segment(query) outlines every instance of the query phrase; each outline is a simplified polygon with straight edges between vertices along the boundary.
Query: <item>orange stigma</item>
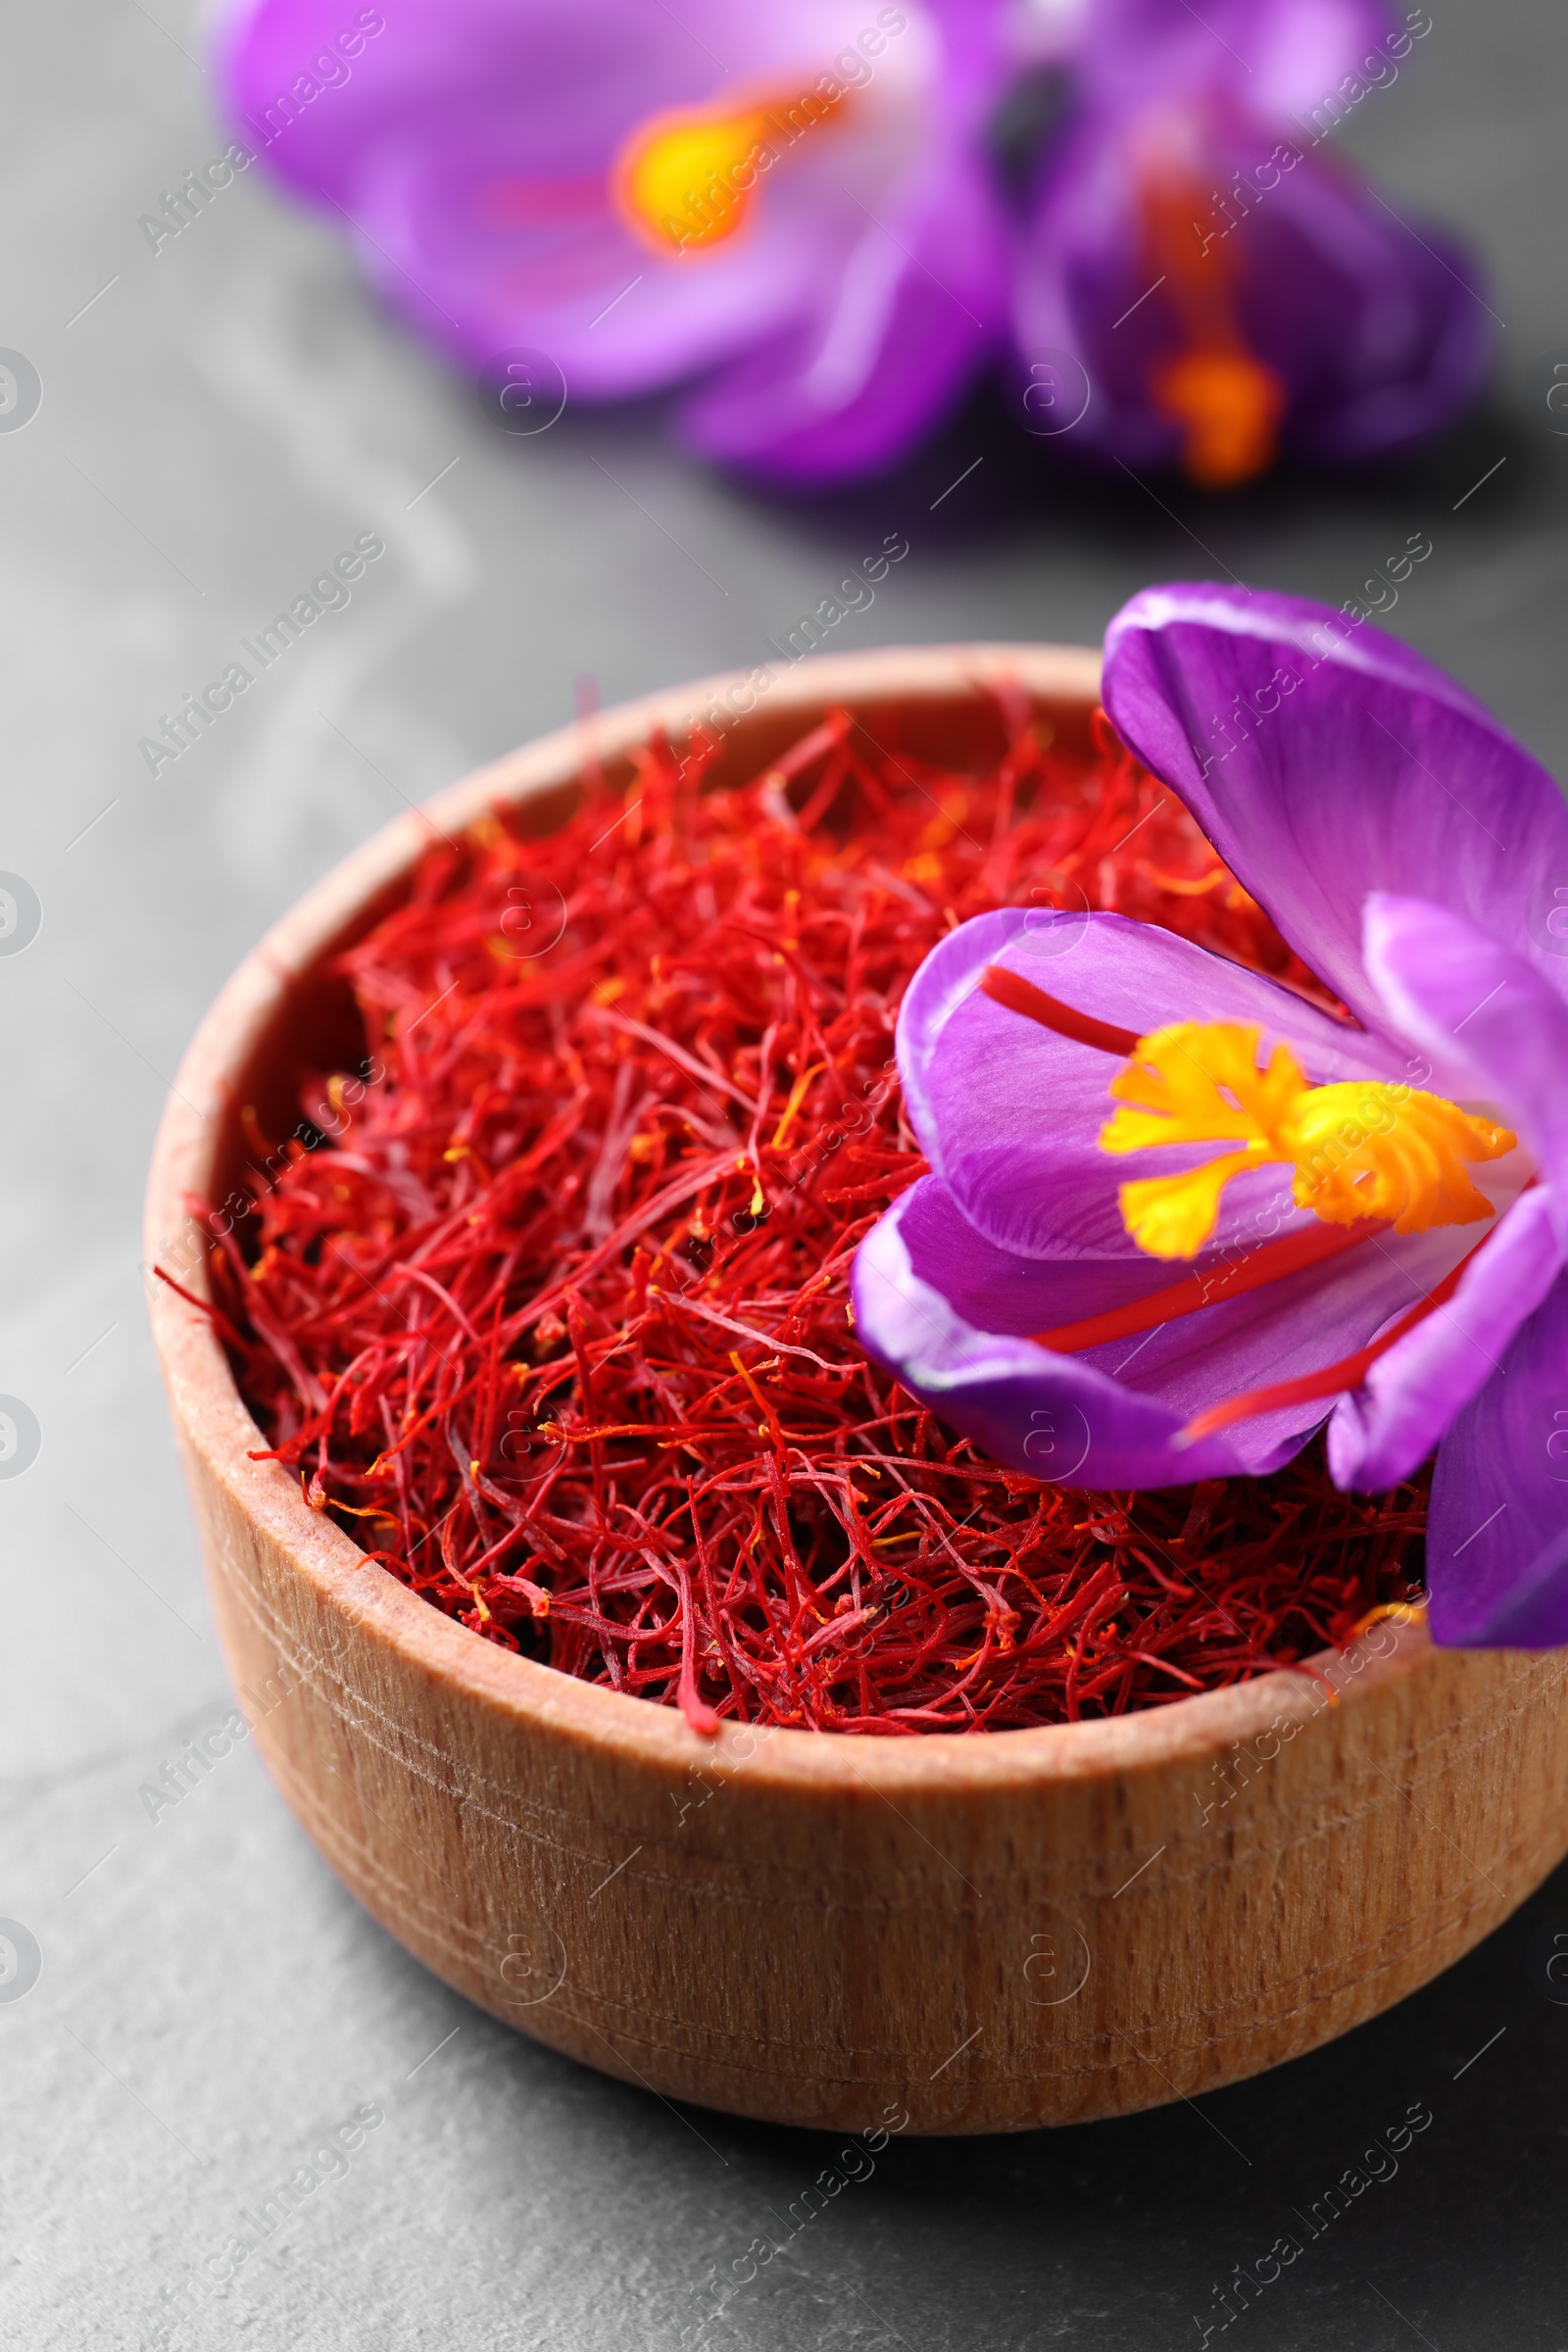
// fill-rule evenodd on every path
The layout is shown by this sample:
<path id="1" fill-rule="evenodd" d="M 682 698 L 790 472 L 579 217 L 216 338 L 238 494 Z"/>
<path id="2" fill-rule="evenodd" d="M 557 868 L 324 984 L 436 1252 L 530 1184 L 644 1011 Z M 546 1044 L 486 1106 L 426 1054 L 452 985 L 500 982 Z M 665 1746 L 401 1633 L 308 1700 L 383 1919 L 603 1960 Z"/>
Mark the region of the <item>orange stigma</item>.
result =
<path id="1" fill-rule="evenodd" d="M 1245 350 L 1191 350 L 1155 368 L 1150 382 L 1160 411 L 1184 428 L 1182 468 L 1193 482 L 1205 489 L 1226 489 L 1267 470 L 1275 457 L 1287 398 L 1278 375 Z"/>
<path id="2" fill-rule="evenodd" d="M 1180 321 L 1183 348 L 1152 365 L 1148 384 L 1158 410 L 1183 429 L 1182 467 L 1192 481 L 1206 489 L 1230 488 L 1266 470 L 1275 460 L 1288 402 L 1284 381 L 1250 349 L 1238 316 L 1234 283 L 1239 253 L 1228 249 L 1219 231 L 1202 232 L 1197 216 L 1205 202 L 1196 182 L 1163 175 L 1145 183 L 1144 198 L 1151 265 L 1161 273 L 1163 289 Z"/>

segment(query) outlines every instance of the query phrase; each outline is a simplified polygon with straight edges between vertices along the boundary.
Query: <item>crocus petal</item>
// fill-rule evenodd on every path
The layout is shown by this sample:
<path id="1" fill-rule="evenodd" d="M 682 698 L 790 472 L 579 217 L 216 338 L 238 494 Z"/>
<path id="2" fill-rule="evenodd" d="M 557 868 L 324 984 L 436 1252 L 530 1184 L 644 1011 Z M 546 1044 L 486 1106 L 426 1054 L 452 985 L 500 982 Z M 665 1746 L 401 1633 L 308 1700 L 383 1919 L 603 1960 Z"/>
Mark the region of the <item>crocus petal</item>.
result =
<path id="1" fill-rule="evenodd" d="M 1171 1443 L 1190 1418 L 1229 1396 L 1311 1373 L 1356 1349 L 1439 1280 L 1462 1250 L 1450 1233 L 1370 1241 L 1327 1262 L 1233 1297 L 1226 1294 L 1249 1253 L 1232 1249 L 1205 1250 L 1195 1269 L 1212 1283 L 1214 1302 L 1147 1332 L 1067 1354 L 1025 1345 L 1029 1337 L 1145 1298 L 1170 1284 L 1173 1269 L 1148 1260 L 1027 1257 L 999 1248 L 968 1224 L 946 1184 L 928 1177 L 905 1194 L 860 1248 L 856 1275 L 856 1330 L 872 1354 L 951 1424 L 1013 1464 L 1058 1480 L 1067 1476 L 1062 1450 L 1044 1467 L 1041 1427 L 1054 1399 L 1072 1402 L 1089 1417 L 1092 1448 L 1073 1484 L 1177 1484 L 1224 1470 L 1277 1468 L 1326 1414 L 1321 1397 L 1254 1418 L 1189 1448 Z M 1143 1466 L 1135 1475 L 1127 1448 L 1136 1438 Z M 1134 1401 L 1161 1408 L 1157 1420 L 1134 1408 Z"/>
<path id="2" fill-rule="evenodd" d="M 1259 115 L 1281 117 L 1313 107 L 1364 63 L 1390 81 L 1396 77 L 1390 38 L 1396 20 L 1380 0 L 1211 0 L 1197 14 L 1181 0 L 1099 0 L 1088 17 L 1081 68 L 1093 99 L 1129 103 L 1164 97 L 1174 88 L 1219 84 L 1243 89 Z"/>
<path id="3" fill-rule="evenodd" d="M 1328 1458 L 1332 1475 L 1342 1488 L 1383 1489 L 1409 1476 L 1494 1375 L 1517 1331 L 1556 1282 L 1566 1254 L 1554 1225 L 1550 1193 L 1539 1188 L 1521 1195 L 1477 1251 L 1449 1301 L 1436 1309 L 1375 1362 L 1361 1387 L 1341 1400 L 1328 1425 Z"/>
<path id="4" fill-rule="evenodd" d="M 1568 1275 L 1562 1275 L 1516 1335 L 1494 1376 L 1452 1426 L 1441 1448 L 1433 1486 L 1428 1543 L 1431 1633 L 1441 1644 L 1541 1648 L 1568 1642 Z"/>
<path id="5" fill-rule="evenodd" d="M 1551 776 L 1451 679 L 1378 630 L 1303 600 L 1205 584 L 1149 588 L 1124 607 L 1107 631 L 1103 698 L 1120 738 L 1180 795 L 1219 853 L 1300 956 L 1369 1028 L 1388 1030 L 1388 1014 L 1362 961 L 1362 912 L 1367 896 L 1380 890 L 1426 900 L 1515 945 L 1559 992 L 1568 987 L 1556 887 L 1568 906 L 1568 811 Z"/>
<path id="6" fill-rule="evenodd" d="M 1102 1152 L 1097 1139 L 1113 1106 L 1106 1092 L 1119 1058 L 1056 1034 L 977 991 L 985 966 L 999 962 L 1079 1011 L 1141 1036 L 1175 1020 L 1254 1022 L 1262 1031 L 1264 1051 L 1283 1041 L 1312 1080 L 1404 1075 L 1400 1051 L 1321 1013 L 1290 990 L 1157 928 L 1113 914 L 1048 913 L 1012 906 L 962 923 L 928 956 L 904 997 L 896 1046 L 910 1119 L 927 1156 L 976 1229 L 1004 1249 L 1034 1256 L 1138 1255 L 1116 1204 L 1117 1184 L 1132 1169 Z M 1289 1181 L 1281 1169 L 1261 1169 L 1229 1188 L 1220 1238 L 1254 1229 L 1256 1217 Z M 1140 1153 L 1137 1175 L 1176 1172 L 1214 1154 L 1214 1146 Z M 1286 1222 L 1310 1221 L 1310 1212 L 1288 1212 Z"/>
<path id="7" fill-rule="evenodd" d="M 1354 466 L 1410 449 L 1449 427 L 1472 408 L 1485 387 L 1495 349 L 1494 321 L 1480 262 L 1459 238 L 1412 207 L 1392 205 L 1336 157 L 1319 167 L 1306 159 L 1282 180 L 1277 215 L 1257 221 L 1250 262 L 1251 283 L 1240 306 L 1250 338 L 1286 381 L 1290 402 L 1281 439 L 1285 453 L 1315 466 Z"/>
<path id="8" fill-rule="evenodd" d="M 840 185 L 840 213 L 814 243 L 810 290 L 792 305 L 788 325 L 701 387 L 683 411 L 685 437 L 701 454 L 782 483 L 821 483 L 883 469 L 899 460 L 956 403 L 1003 341 L 1006 319 L 1008 256 L 1003 218 L 981 149 L 981 127 L 1005 72 L 997 6 L 965 0 L 925 0 L 922 24 L 899 35 L 902 71 L 921 95 L 905 108 L 919 149 L 914 159 L 889 158 L 851 186 Z"/>
<path id="9" fill-rule="evenodd" d="M 882 203 L 851 224 L 847 253 L 824 277 L 818 306 L 783 337 L 758 348 L 696 394 L 686 410 L 686 437 L 701 454 L 785 481 L 825 481 L 885 468 L 906 453 L 958 400 L 1000 343 L 1006 312 L 1005 248 L 993 191 L 977 159 L 955 148 L 940 171 L 928 167 L 898 211 Z"/>
<path id="10" fill-rule="evenodd" d="M 1401 1031 L 1425 1046 L 1440 1065 L 1468 1070 L 1474 1091 L 1495 1104 L 1505 1120 L 1525 1137 L 1550 1188 L 1559 1242 L 1568 1249 L 1568 1002 L 1524 958 L 1456 914 L 1422 902 L 1378 894 L 1367 903 L 1364 951 L 1369 974 Z"/>
<path id="11" fill-rule="evenodd" d="M 1306 1432 L 1258 1425 L 1180 1450 L 1172 1445 L 1187 1417 L 1180 1409 L 1127 1388 L 1079 1358 L 1049 1352 L 1025 1339 L 977 1329 L 966 1321 L 941 1290 L 915 1273 L 902 1228 L 922 1203 L 948 1215 L 956 1246 L 962 1247 L 962 1220 L 950 1202 L 928 1202 L 933 1180 L 924 1180 L 899 1199 L 861 1245 L 855 1261 L 853 1289 L 857 1333 L 864 1347 L 903 1386 L 992 1456 L 1030 1476 L 1088 1489 L 1159 1486 L 1280 1466 L 1298 1449 Z"/>

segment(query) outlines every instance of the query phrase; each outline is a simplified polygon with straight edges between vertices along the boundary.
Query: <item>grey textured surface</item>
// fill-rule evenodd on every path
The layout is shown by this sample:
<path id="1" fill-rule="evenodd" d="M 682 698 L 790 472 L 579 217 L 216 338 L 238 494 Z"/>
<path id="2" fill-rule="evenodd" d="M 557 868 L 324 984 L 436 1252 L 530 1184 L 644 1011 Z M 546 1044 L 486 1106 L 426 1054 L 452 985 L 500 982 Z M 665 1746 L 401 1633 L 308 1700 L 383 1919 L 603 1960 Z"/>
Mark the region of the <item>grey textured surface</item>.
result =
<path id="1" fill-rule="evenodd" d="M 1548 434 L 1539 361 L 1568 339 L 1562 250 L 1566 29 L 1550 0 L 1446 0 L 1412 71 L 1362 109 L 1352 139 L 1397 188 L 1466 223 L 1489 255 L 1505 334 L 1490 411 L 1422 462 L 1354 485 L 1287 478 L 1226 503 L 1076 487 L 1046 471 L 982 400 L 897 481 L 809 504 L 761 499 L 686 465 L 649 411 L 564 418 L 536 441 L 492 433 L 467 393 L 377 315 L 336 240 L 245 178 L 155 257 L 136 220 L 182 171 L 220 149 L 192 25 L 175 0 L 10 11 L 0 150 L 8 227 L 0 336 L 40 370 L 42 411 L 0 443 L 4 703 L 0 861 L 38 892 L 43 929 L 24 955 L 0 957 L 5 1302 L 0 1386 L 37 1413 L 43 1451 L 24 1476 L 0 1480 L 0 1911 L 38 1938 L 43 1975 L 24 1999 L 0 1983 L 0 2334 L 8 2346 L 906 2346 L 909 2352 L 1194 2345 L 1233 2266 L 1252 2263 L 1412 2100 L 1434 2124 L 1235 2328 L 1256 2347 L 1553 2351 L 1568 2341 L 1562 2205 L 1568 2019 L 1530 1981 L 1529 1935 L 1568 1924 L 1566 1876 L 1445 1981 L 1333 2049 L 1197 2106 L 1030 2140 L 893 2145 L 697 2337 L 710 2278 L 784 2219 L 834 2144 L 669 2108 L 556 2059 L 465 2006 L 395 1947 L 335 1884 L 244 1746 L 154 1825 L 137 1789 L 187 1739 L 228 1711 L 143 1314 L 137 1224 L 142 1174 L 166 1084 L 202 1007 L 257 934 L 332 861 L 409 801 L 568 714 L 580 672 L 608 699 L 742 661 L 892 529 L 912 551 L 842 643 L 1035 634 L 1092 642 L 1122 598 L 1150 578 L 1228 573 L 1339 601 L 1416 529 L 1435 544 L 1389 624 L 1455 671 L 1568 775 L 1562 625 L 1568 609 L 1568 442 Z M 386 558 L 195 750 L 151 781 L 136 741 L 363 528 L 385 535 Z M 259 2200 L 362 2104 L 385 2119 L 225 2286 L 191 2284 Z"/>

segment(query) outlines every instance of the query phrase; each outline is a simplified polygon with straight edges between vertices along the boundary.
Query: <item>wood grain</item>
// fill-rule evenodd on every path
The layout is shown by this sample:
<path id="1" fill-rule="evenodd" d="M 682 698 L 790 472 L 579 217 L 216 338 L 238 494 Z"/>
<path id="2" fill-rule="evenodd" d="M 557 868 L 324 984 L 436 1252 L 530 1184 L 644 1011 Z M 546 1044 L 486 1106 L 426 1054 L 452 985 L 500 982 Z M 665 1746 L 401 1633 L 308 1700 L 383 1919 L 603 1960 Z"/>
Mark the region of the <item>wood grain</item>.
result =
<path id="1" fill-rule="evenodd" d="M 1418 1624 L 1378 1626 L 1320 1679 L 1288 1673 L 1113 1722 L 958 1739 L 857 1740 L 785 1731 L 699 1740 L 676 1713 L 575 1681 L 481 1642 L 405 1590 L 317 1513 L 280 1466 L 247 1458 L 260 1440 L 205 1319 L 153 1282 L 152 1318 L 204 1550 L 214 1613 L 242 1703 L 284 1798 L 350 1889 L 413 1953 L 495 2015 L 589 2064 L 662 2093 L 760 2118 L 856 2132 L 893 2123 L 920 2132 L 974 2132 L 1089 2120 L 1200 2093 L 1306 2050 L 1399 1999 L 1461 1955 L 1524 1898 L 1568 1848 L 1568 1660 L 1557 1654 L 1436 1652 Z M 274 1134 L 293 1123 L 295 1072 L 348 1017 L 321 960 L 392 903 L 432 826 L 453 832 L 499 799 L 558 821 L 585 757 L 617 776 L 654 726 L 679 739 L 716 707 L 726 711 L 728 771 L 755 772 L 831 706 L 848 703 L 870 733 L 942 758 L 999 733 L 989 681 L 1011 677 L 1065 738 L 1082 742 L 1098 688 L 1098 657 L 1075 649 L 961 646 L 815 660 L 757 687 L 725 678 L 644 700 L 510 756 L 387 829 L 312 892 L 242 965 L 206 1018 L 181 1067 L 157 1143 L 147 1203 L 146 1251 L 202 1293 L 205 1279 L 184 1195 L 221 1199 L 240 1168 L 237 1110 L 254 1102 Z"/>

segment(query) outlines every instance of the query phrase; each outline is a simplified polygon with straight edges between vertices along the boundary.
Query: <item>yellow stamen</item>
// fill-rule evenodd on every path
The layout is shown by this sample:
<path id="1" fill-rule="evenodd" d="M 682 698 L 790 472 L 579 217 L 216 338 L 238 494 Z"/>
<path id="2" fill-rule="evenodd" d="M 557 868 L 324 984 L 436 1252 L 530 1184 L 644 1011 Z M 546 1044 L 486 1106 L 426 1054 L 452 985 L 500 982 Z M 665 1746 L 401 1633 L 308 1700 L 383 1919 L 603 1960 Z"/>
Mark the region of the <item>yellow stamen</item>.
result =
<path id="1" fill-rule="evenodd" d="M 661 253 L 716 245 L 740 230 L 753 206 L 759 181 L 803 132 L 827 121 L 850 94 L 841 86 L 831 97 L 816 89 L 803 95 L 791 92 L 733 113 L 668 112 L 656 115 L 630 133 L 612 170 L 611 184 L 622 215 L 643 239 Z"/>
<path id="2" fill-rule="evenodd" d="M 1188 1172 L 1128 1182 L 1117 1195 L 1126 1228 L 1142 1250 L 1160 1258 L 1194 1257 L 1215 1229 L 1223 1187 L 1234 1177 L 1269 1161 L 1294 1165 L 1293 1199 L 1331 1225 L 1382 1218 L 1403 1236 L 1491 1217 L 1494 1208 L 1466 1174 L 1464 1162 L 1496 1159 L 1515 1148 L 1515 1135 L 1444 1100 L 1402 1085 L 1361 1080 L 1311 1087 L 1287 1047 L 1276 1046 L 1265 1069 L 1257 1067 L 1258 1028 L 1232 1023 L 1176 1023 L 1146 1037 L 1108 1091 L 1121 1105 L 1100 1134 L 1101 1148 L 1115 1155 L 1164 1146 L 1222 1140 L 1241 1146 Z"/>
<path id="3" fill-rule="evenodd" d="M 719 243 L 740 228 L 755 194 L 756 167 L 753 163 L 747 187 L 737 184 L 766 131 L 762 116 L 750 113 L 727 118 L 658 117 L 634 133 L 618 160 L 612 183 L 632 226 L 662 249 Z"/>

